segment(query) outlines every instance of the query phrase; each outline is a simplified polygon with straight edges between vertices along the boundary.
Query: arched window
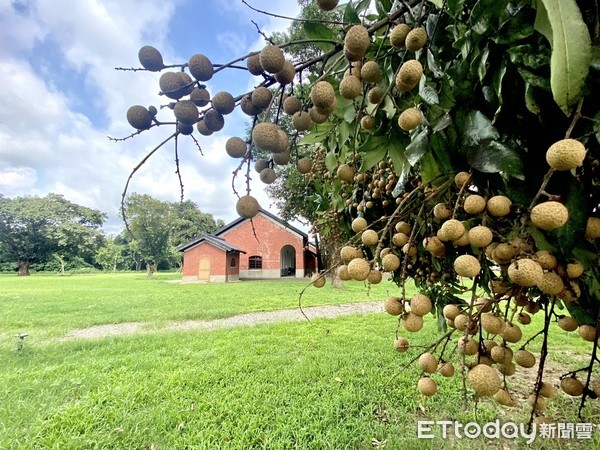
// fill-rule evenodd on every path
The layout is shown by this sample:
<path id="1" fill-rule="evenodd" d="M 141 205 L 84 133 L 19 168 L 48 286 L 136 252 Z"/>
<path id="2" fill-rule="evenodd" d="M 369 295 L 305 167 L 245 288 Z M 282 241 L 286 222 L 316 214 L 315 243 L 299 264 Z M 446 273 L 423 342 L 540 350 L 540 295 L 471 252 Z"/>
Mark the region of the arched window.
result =
<path id="1" fill-rule="evenodd" d="M 262 269 L 262 257 L 260 256 L 250 256 L 249 259 L 249 269 Z"/>
<path id="2" fill-rule="evenodd" d="M 234 257 L 232 257 L 230 261 L 230 267 L 232 267 L 232 268 L 236 267 L 236 258 Z"/>

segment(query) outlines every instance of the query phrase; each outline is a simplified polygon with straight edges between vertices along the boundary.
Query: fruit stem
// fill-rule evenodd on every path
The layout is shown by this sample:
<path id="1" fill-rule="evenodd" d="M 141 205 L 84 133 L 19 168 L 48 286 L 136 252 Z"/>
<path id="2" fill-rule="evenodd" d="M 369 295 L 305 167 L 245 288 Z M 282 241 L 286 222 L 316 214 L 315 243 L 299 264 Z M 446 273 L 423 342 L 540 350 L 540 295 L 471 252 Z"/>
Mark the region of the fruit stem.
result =
<path id="1" fill-rule="evenodd" d="M 581 98 L 578 103 L 577 107 L 570 125 L 565 135 L 565 139 L 569 139 L 574 128 L 579 119 L 583 117 L 582 116 L 581 112 L 583 104 L 584 98 Z"/>
<path id="2" fill-rule="evenodd" d="M 598 337 L 600 337 L 600 310 L 596 320 L 596 332 L 592 352 L 589 365 L 587 368 L 587 377 L 583 392 L 581 402 L 578 411 L 578 417 L 581 421 L 582 417 L 582 411 L 584 407 L 585 403 L 590 391 L 589 387 L 591 380 L 592 372 L 594 364 L 597 359 L 598 341 Z"/>
<path id="3" fill-rule="evenodd" d="M 528 210 L 529 214 L 533 208 L 536 204 L 539 199 L 546 188 L 552 175 L 557 171 L 551 167 L 544 177 L 541 185 L 539 189 L 529 206 Z"/>
<path id="4" fill-rule="evenodd" d="M 540 358 L 536 383 L 534 391 L 535 397 L 530 415 L 530 418 L 528 422 L 528 431 L 531 431 L 535 412 L 536 411 L 535 406 L 537 404 L 542 386 L 543 376 L 545 363 L 548 353 L 548 341 L 549 329 L 555 305 L 555 297 L 553 297 L 550 306 L 546 303 L 544 310 L 545 315 L 544 320 L 544 336 L 540 353 Z"/>

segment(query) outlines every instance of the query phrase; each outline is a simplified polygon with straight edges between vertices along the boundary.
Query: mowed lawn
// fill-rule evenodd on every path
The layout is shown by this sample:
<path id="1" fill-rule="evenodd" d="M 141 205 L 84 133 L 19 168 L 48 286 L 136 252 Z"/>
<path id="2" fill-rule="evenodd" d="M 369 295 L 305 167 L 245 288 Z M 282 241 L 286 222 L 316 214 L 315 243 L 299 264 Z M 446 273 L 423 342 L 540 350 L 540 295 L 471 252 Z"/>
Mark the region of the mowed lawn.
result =
<path id="1" fill-rule="evenodd" d="M 180 280 L 181 275 L 170 273 L 157 273 L 150 280 L 142 273 L 119 273 L 64 276 L 35 275 L 28 277 L 17 277 L 13 275 L 0 275 L 0 336 L 9 337 L 17 333 L 30 333 L 29 341 L 62 336 L 71 330 L 96 325 L 129 322 L 144 322 L 150 328 L 169 322 L 194 319 L 205 320 L 221 318 L 250 312 L 297 308 L 299 303 L 299 294 L 309 283 L 309 279 L 300 279 L 264 281 L 244 281 L 235 283 L 183 284 L 168 282 Z M 327 305 L 380 300 L 384 300 L 389 293 L 398 295 L 399 289 L 392 282 L 385 281 L 368 290 L 363 282 L 345 282 L 343 288 L 333 288 L 331 283 L 320 289 L 310 287 L 303 293 L 301 306 Z"/>
<path id="2" fill-rule="evenodd" d="M 32 277 L 25 281 L 0 278 L 1 313 L 4 335 L 0 340 L 0 449 L 321 449 L 524 448 L 524 441 L 503 441 L 449 437 L 423 441 L 417 438 L 417 420 L 453 420 L 482 423 L 496 419 L 519 422 L 528 420 L 529 410 L 524 400 L 515 408 L 501 408 L 487 398 L 479 402 L 476 410 L 472 401 L 465 408 L 460 378 L 445 379 L 434 373 L 440 391 L 433 398 L 424 398 L 415 391 L 420 372 L 415 364 L 404 366 L 421 351 L 419 347 L 439 337 L 434 316 L 428 316 L 424 330 L 408 337 L 415 348 L 403 355 L 394 351 L 392 345 L 398 321 L 385 313 L 340 318 L 205 331 L 162 331 L 144 335 L 61 342 L 45 340 L 65 329 L 110 321 L 165 321 L 194 318 L 216 318 L 251 311 L 296 307 L 304 283 L 264 282 L 262 299 L 252 299 L 254 282 L 226 285 L 176 285 L 163 282 L 172 275 L 149 280 L 137 275 L 113 276 L 96 275 L 58 280 L 54 277 Z M 592 344 L 581 342 L 576 334 L 559 331 L 550 342 L 553 375 L 580 367 L 583 361 L 574 354 L 589 352 Z M 390 286 L 380 286 L 369 294 L 360 283 L 349 283 L 344 290 L 310 288 L 305 295 L 305 305 L 384 299 Z M 560 394 L 549 403 L 547 416 L 556 421 L 575 422 L 578 400 Z M 600 448 L 597 430 L 592 441 L 538 438 L 530 448 Z M 16 352 L 13 330 L 20 320 L 45 339 L 27 341 L 23 352 Z M 16 286 L 41 300 L 39 310 L 30 299 L 21 315 L 9 298 L 26 298 Z M 519 369 L 517 379 L 508 383 L 522 398 L 528 394 L 522 389 L 530 371 Z M 600 418 L 598 403 L 591 403 L 584 412 L 586 421 L 597 424 Z M 535 334 L 542 322 L 538 316 L 524 331 L 525 339 Z M 87 305 L 90 297 L 97 297 L 94 307 L 79 313 L 73 302 Z M 218 304 L 230 300 L 229 287 L 236 301 L 228 306 Z M 148 305 L 154 313 L 144 315 L 144 294 Z M 130 299 L 113 299 L 109 293 Z"/>

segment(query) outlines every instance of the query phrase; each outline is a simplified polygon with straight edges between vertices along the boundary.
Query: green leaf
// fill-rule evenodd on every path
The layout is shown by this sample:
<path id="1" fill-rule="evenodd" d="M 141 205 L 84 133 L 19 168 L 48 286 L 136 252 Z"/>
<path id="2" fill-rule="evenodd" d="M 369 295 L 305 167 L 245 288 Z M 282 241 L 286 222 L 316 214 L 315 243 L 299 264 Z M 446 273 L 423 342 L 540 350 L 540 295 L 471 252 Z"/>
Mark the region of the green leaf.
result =
<path id="1" fill-rule="evenodd" d="M 540 0 L 537 5 L 539 14 L 546 15 L 552 32 L 550 43 L 552 48 L 550 81 L 554 100 L 567 116 L 579 99 L 588 73 L 591 60 L 591 40 L 587 27 L 582 18 L 581 13 L 575 0 Z M 541 31 L 548 39 L 548 31 L 545 27 L 545 16 L 536 20 L 536 24 L 541 27 Z"/>
<path id="2" fill-rule="evenodd" d="M 480 111 L 471 111 L 467 116 L 465 122 L 463 140 L 463 144 L 466 146 L 473 147 L 481 145 L 482 142 L 493 140 L 499 138 L 499 133 L 493 126 L 490 120 Z"/>
<path id="3" fill-rule="evenodd" d="M 422 82 L 420 86 L 419 93 L 420 98 L 429 105 L 435 105 L 439 104 L 439 98 L 436 90 Z"/>
<path id="4" fill-rule="evenodd" d="M 525 89 L 525 103 L 528 110 L 534 114 L 540 114 L 541 109 L 535 97 L 534 92 L 534 88 L 530 84 L 526 84 Z"/>
<path id="5" fill-rule="evenodd" d="M 444 130 L 446 128 L 451 125 L 452 121 L 450 114 L 446 113 L 437 118 L 436 122 L 432 122 L 433 127 L 432 129 L 434 133 Z"/>
<path id="6" fill-rule="evenodd" d="M 410 164 L 405 164 L 401 171 L 396 173 L 398 180 L 392 194 L 393 197 L 396 198 L 405 191 L 405 184 L 407 183 L 410 172 Z"/>
<path id="7" fill-rule="evenodd" d="M 522 40 L 531 36 L 535 32 L 533 24 L 531 23 L 530 8 L 524 7 L 522 2 L 520 6 L 512 5 L 505 9 L 505 14 L 501 14 L 504 21 L 500 26 L 496 34 L 492 37 L 492 41 L 498 44 L 505 45 L 509 47 Z"/>
<path id="8" fill-rule="evenodd" d="M 447 0 L 447 6 L 449 11 L 451 15 L 455 17 L 462 13 L 465 1 L 466 0 Z"/>
<path id="9" fill-rule="evenodd" d="M 460 151 L 465 156 L 472 167 L 484 173 L 496 173 L 501 172 L 514 177 L 523 178 L 523 169 L 521 160 L 517 152 L 501 142 L 497 141 L 499 134 L 490 121 L 484 114 L 479 111 L 471 111 L 467 116 L 464 122 L 463 137 L 463 144 Z"/>
<path id="10" fill-rule="evenodd" d="M 429 133 L 429 130 L 425 128 L 418 134 L 413 138 L 411 143 L 406 147 L 405 154 L 406 157 L 411 166 L 414 166 L 427 151 L 429 148 L 429 141 L 428 137 Z"/>
<path id="11" fill-rule="evenodd" d="M 482 52 L 480 56 L 480 59 L 477 67 L 477 71 L 480 82 L 481 80 L 482 82 L 485 77 L 489 66 L 488 61 L 488 59 L 490 52 L 489 46 L 486 46 Z"/>
<path id="12" fill-rule="evenodd" d="M 333 173 L 337 166 L 337 157 L 335 151 L 332 150 L 327 153 L 325 159 L 325 165 L 328 171 Z"/>
<path id="13" fill-rule="evenodd" d="M 338 134 L 339 144 L 341 145 L 345 144 L 348 139 L 350 136 L 352 129 L 351 131 L 350 123 L 345 121 L 343 121 L 339 124 L 338 129 Z"/>
<path id="14" fill-rule="evenodd" d="M 366 171 L 370 169 L 383 160 L 387 153 L 387 148 L 380 146 L 366 152 L 363 157 L 361 166 L 360 171 Z"/>
<path id="15" fill-rule="evenodd" d="M 420 160 L 420 172 L 423 183 L 427 183 L 433 180 L 442 174 L 438 164 L 435 158 L 431 152 L 427 152 Z"/>
<path id="16" fill-rule="evenodd" d="M 376 2 L 376 6 L 377 10 L 380 15 L 387 15 L 390 11 L 393 5 L 394 1 L 392 0 L 380 0 Z"/>
<path id="17" fill-rule="evenodd" d="M 429 48 L 427 50 L 427 65 L 429 70 L 433 75 L 434 78 L 441 78 L 444 74 L 442 70 L 439 67 L 435 60 L 435 58 L 433 54 Z"/>
<path id="18" fill-rule="evenodd" d="M 396 173 L 399 174 L 406 170 L 409 165 L 404 154 L 404 150 L 396 141 L 391 141 L 396 143 L 388 149 L 388 154 L 392 161 L 393 166 Z"/>
<path id="19" fill-rule="evenodd" d="M 352 4 L 352 2 L 348 2 L 344 11 L 343 17 L 343 21 L 346 23 L 353 23 L 357 24 L 361 23 L 360 17 L 359 16 L 357 12 L 354 8 Z"/>
<path id="20" fill-rule="evenodd" d="M 539 32 L 551 43 L 553 42 L 553 36 L 552 29 L 551 25 L 549 21 L 548 13 L 544 5 L 541 1 L 537 1 L 535 5 L 536 9 L 536 15 L 534 25 L 534 29 Z"/>
<path id="21" fill-rule="evenodd" d="M 497 97 L 498 101 L 498 107 L 495 113 L 495 118 L 499 113 L 504 103 L 503 94 L 503 83 L 504 77 L 507 71 L 507 64 L 506 60 L 503 60 L 499 69 L 496 71 L 493 82 L 493 87 Z"/>
<path id="22" fill-rule="evenodd" d="M 476 4 L 473 7 L 470 15 L 470 19 L 473 23 L 472 28 L 475 32 L 482 35 L 487 33 L 490 28 L 494 29 L 497 28 L 497 19 L 500 15 L 501 11 L 506 8 L 507 0 L 478 0 Z"/>
<path id="23" fill-rule="evenodd" d="M 452 161 L 447 142 L 442 136 L 441 133 L 434 133 L 430 139 L 430 146 L 432 150 L 432 154 L 430 155 L 434 160 L 440 173 L 449 173 L 453 172 Z M 427 153 L 421 161 L 422 167 L 424 163 L 423 160 L 429 156 Z"/>
<path id="24" fill-rule="evenodd" d="M 534 240 L 537 249 L 550 252 L 554 252 L 556 249 L 554 245 L 550 244 L 546 238 L 545 234 L 539 229 L 533 226 L 528 228 L 529 233 Z"/>
<path id="25" fill-rule="evenodd" d="M 428 0 L 428 1 L 436 6 L 441 9 L 443 6 L 443 0 Z"/>
<path id="26" fill-rule="evenodd" d="M 318 22 L 306 21 L 303 26 L 305 32 L 308 39 L 321 40 L 328 40 L 335 41 L 336 37 L 331 29 L 322 23 Z M 334 44 L 325 42 L 315 42 L 315 44 L 320 50 L 327 51 L 333 48 Z"/>
<path id="27" fill-rule="evenodd" d="M 468 154 L 468 160 L 472 167 L 484 173 L 495 173 L 502 172 L 508 175 L 523 179 L 523 168 L 521 160 L 517 153 L 512 149 L 500 142 L 493 141 L 488 144 L 481 147 L 476 151 Z"/>
<path id="28" fill-rule="evenodd" d="M 370 135 L 367 139 L 358 149 L 359 152 L 364 152 L 362 159 L 361 171 L 365 171 L 368 170 L 384 159 L 387 153 L 389 142 L 388 136 L 376 135 Z"/>
<path id="29" fill-rule="evenodd" d="M 384 100 L 384 104 L 381 108 L 386 114 L 387 119 L 391 120 L 396 114 L 397 111 L 395 105 L 390 96 L 386 96 Z"/>
<path id="30" fill-rule="evenodd" d="M 577 244 L 582 238 L 587 220 L 587 212 L 589 209 L 585 186 L 581 183 L 573 183 L 570 189 L 565 206 L 566 206 L 569 212 L 569 217 L 567 223 L 558 229 L 557 232 L 559 246 L 564 256 L 568 258 L 572 256 L 573 250 Z"/>

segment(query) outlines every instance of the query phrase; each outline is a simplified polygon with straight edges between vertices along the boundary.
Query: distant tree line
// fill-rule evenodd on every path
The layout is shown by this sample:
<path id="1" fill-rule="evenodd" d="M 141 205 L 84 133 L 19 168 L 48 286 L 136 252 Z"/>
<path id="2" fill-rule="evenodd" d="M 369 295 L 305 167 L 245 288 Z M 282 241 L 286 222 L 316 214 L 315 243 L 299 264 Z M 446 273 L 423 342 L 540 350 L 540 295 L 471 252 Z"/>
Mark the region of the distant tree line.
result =
<path id="1" fill-rule="evenodd" d="M 101 229 L 107 218 L 106 213 L 76 204 L 57 194 L 52 193 L 42 197 L 32 196 L 9 198 L 0 193 L 0 272 L 14 272 L 22 276 L 30 275 L 30 271 L 62 272 L 81 269 L 113 271 L 145 269 L 149 276 L 156 270 L 176 270 L 181 268 L 181 254 L 175 250 L 180 245 L 204 233 L 210 233 L 223 226 L 223 221 L 214 219 L 211 214 L 203 213 L 193 201 L 177 202 L 161 201 L 150 196 L 133 193 L 127 197 L 125 205 L 129 228 L 115 235 L 108 235 Z"/>

